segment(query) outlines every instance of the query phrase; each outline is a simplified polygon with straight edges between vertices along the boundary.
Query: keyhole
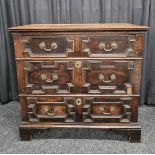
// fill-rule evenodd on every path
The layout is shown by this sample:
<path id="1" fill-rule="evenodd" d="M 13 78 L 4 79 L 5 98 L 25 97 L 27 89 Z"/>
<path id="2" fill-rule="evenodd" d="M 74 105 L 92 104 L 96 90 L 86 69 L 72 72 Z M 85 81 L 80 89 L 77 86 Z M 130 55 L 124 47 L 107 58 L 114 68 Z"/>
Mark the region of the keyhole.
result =
<path id="1" fill-rule="evenodd" d="M 83 104 L 82 103 L 82 102 L 81 98 L 77 98 L 76 100 L 76 104 L 79 105 Z"/>
<path id="2" fill-rule="evenodd" d="M 81 61 L 76 61 L 75 63 L 75 67 L 78 68 L 82 67 L 81 66 Z"/>

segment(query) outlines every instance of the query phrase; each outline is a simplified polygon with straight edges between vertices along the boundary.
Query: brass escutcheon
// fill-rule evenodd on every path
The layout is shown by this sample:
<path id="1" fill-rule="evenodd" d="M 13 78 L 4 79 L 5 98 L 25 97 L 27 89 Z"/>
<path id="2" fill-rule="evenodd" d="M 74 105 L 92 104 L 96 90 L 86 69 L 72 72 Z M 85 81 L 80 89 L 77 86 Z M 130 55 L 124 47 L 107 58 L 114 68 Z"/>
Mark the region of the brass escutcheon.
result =
<path id="1" fill-rule="evenodd" d="M 75 68 L 81 68 L 82 64 L 81 61 L 76 61 L 75 64 Z"/>
<path id="2" fill-rule="evenodd" d="M 76 105 L 81 105 L 82 103 L 82 99 L 81 98 L 77 98 L 76 101 Z"/>
<path id="3" fill-rule="evenodd" d="M 128 87 L 127 89 L 127 93 L 128 95 L 132 95 L 132 87 Z"/>

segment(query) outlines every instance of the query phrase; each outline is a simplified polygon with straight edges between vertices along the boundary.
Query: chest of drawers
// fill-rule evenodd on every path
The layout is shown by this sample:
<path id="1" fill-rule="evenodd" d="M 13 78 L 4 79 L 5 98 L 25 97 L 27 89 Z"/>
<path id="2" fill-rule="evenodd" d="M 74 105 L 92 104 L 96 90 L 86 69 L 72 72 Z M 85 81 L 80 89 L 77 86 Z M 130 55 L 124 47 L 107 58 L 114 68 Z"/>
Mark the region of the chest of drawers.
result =
<path id="1" fill-rule="evenodd" d="M 21 107 L 21 118 L 22 122 L 19 128 L 21 140 L 30 140 L 33 134 L 33 132 L 51 128 L 89 128 L 96 129 L 111 130 L 123 133 L 127 133 L 131 142 L 139 142 L 141 138 L 141 128 L 138 124 L 138 109 L 140 93 L 140 86 L 142 59 L 143 41 L 143 34 L 149 27 L 121 23 L 123 24 L 36 24 L 14 27 L 9 29 L 13 35 L 15 51 L 20 103 Z"/>

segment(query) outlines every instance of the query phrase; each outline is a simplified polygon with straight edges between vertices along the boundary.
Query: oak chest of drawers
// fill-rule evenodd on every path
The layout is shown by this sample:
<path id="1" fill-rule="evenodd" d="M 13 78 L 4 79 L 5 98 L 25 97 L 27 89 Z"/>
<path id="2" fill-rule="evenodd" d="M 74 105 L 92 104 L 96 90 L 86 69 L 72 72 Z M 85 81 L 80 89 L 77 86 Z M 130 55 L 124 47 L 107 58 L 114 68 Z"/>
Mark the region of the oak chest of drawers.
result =
<path id="1" fill-rule="evenodd" d="M 9 29 L 13 35 L 16 57 L 16 62 L 18 81 L 21 110 L 21 116 L 22 122 L 20 126 L 20 132 L 21 140 L 30 140 L 33 132 L 44 129 L 55 128 L 87 128 L 120 131 L 118 132 L 127 133 L 131 142 L 139 142 L 141 138 L 141 128 L 138 124 L 138 109 L 140 93 L 140 84 L 142 60 L 143 40 L 143 34 L 149 27 L 121 23 L 123 24 L 36 24 L 14 27 Z"/>

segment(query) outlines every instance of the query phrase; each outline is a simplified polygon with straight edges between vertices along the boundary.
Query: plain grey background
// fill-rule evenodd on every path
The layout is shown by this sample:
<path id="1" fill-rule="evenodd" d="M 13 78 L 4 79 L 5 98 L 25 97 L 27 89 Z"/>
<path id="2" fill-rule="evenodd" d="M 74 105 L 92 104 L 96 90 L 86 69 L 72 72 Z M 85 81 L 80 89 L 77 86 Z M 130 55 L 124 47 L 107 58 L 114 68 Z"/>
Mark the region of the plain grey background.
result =
<path id="1" fill-rule="evenodd" d="M 102 23 L 125 22 L 149 26 L 150 30 L 145 36 L 145 44 L 143 70 L 142 78 L 141 95 L 141 104 L 155 104 L 155 53 L 154 48 L 155 50 L 155 0 L 0 0 L 0 100 L 2 103 L 6 103 L 11 100 L 16 100 L 18 97 L 17 82 L 15 64 L 14 51 L 12 39 L 8 31 L 8 27 L 33 23 Z"/>

